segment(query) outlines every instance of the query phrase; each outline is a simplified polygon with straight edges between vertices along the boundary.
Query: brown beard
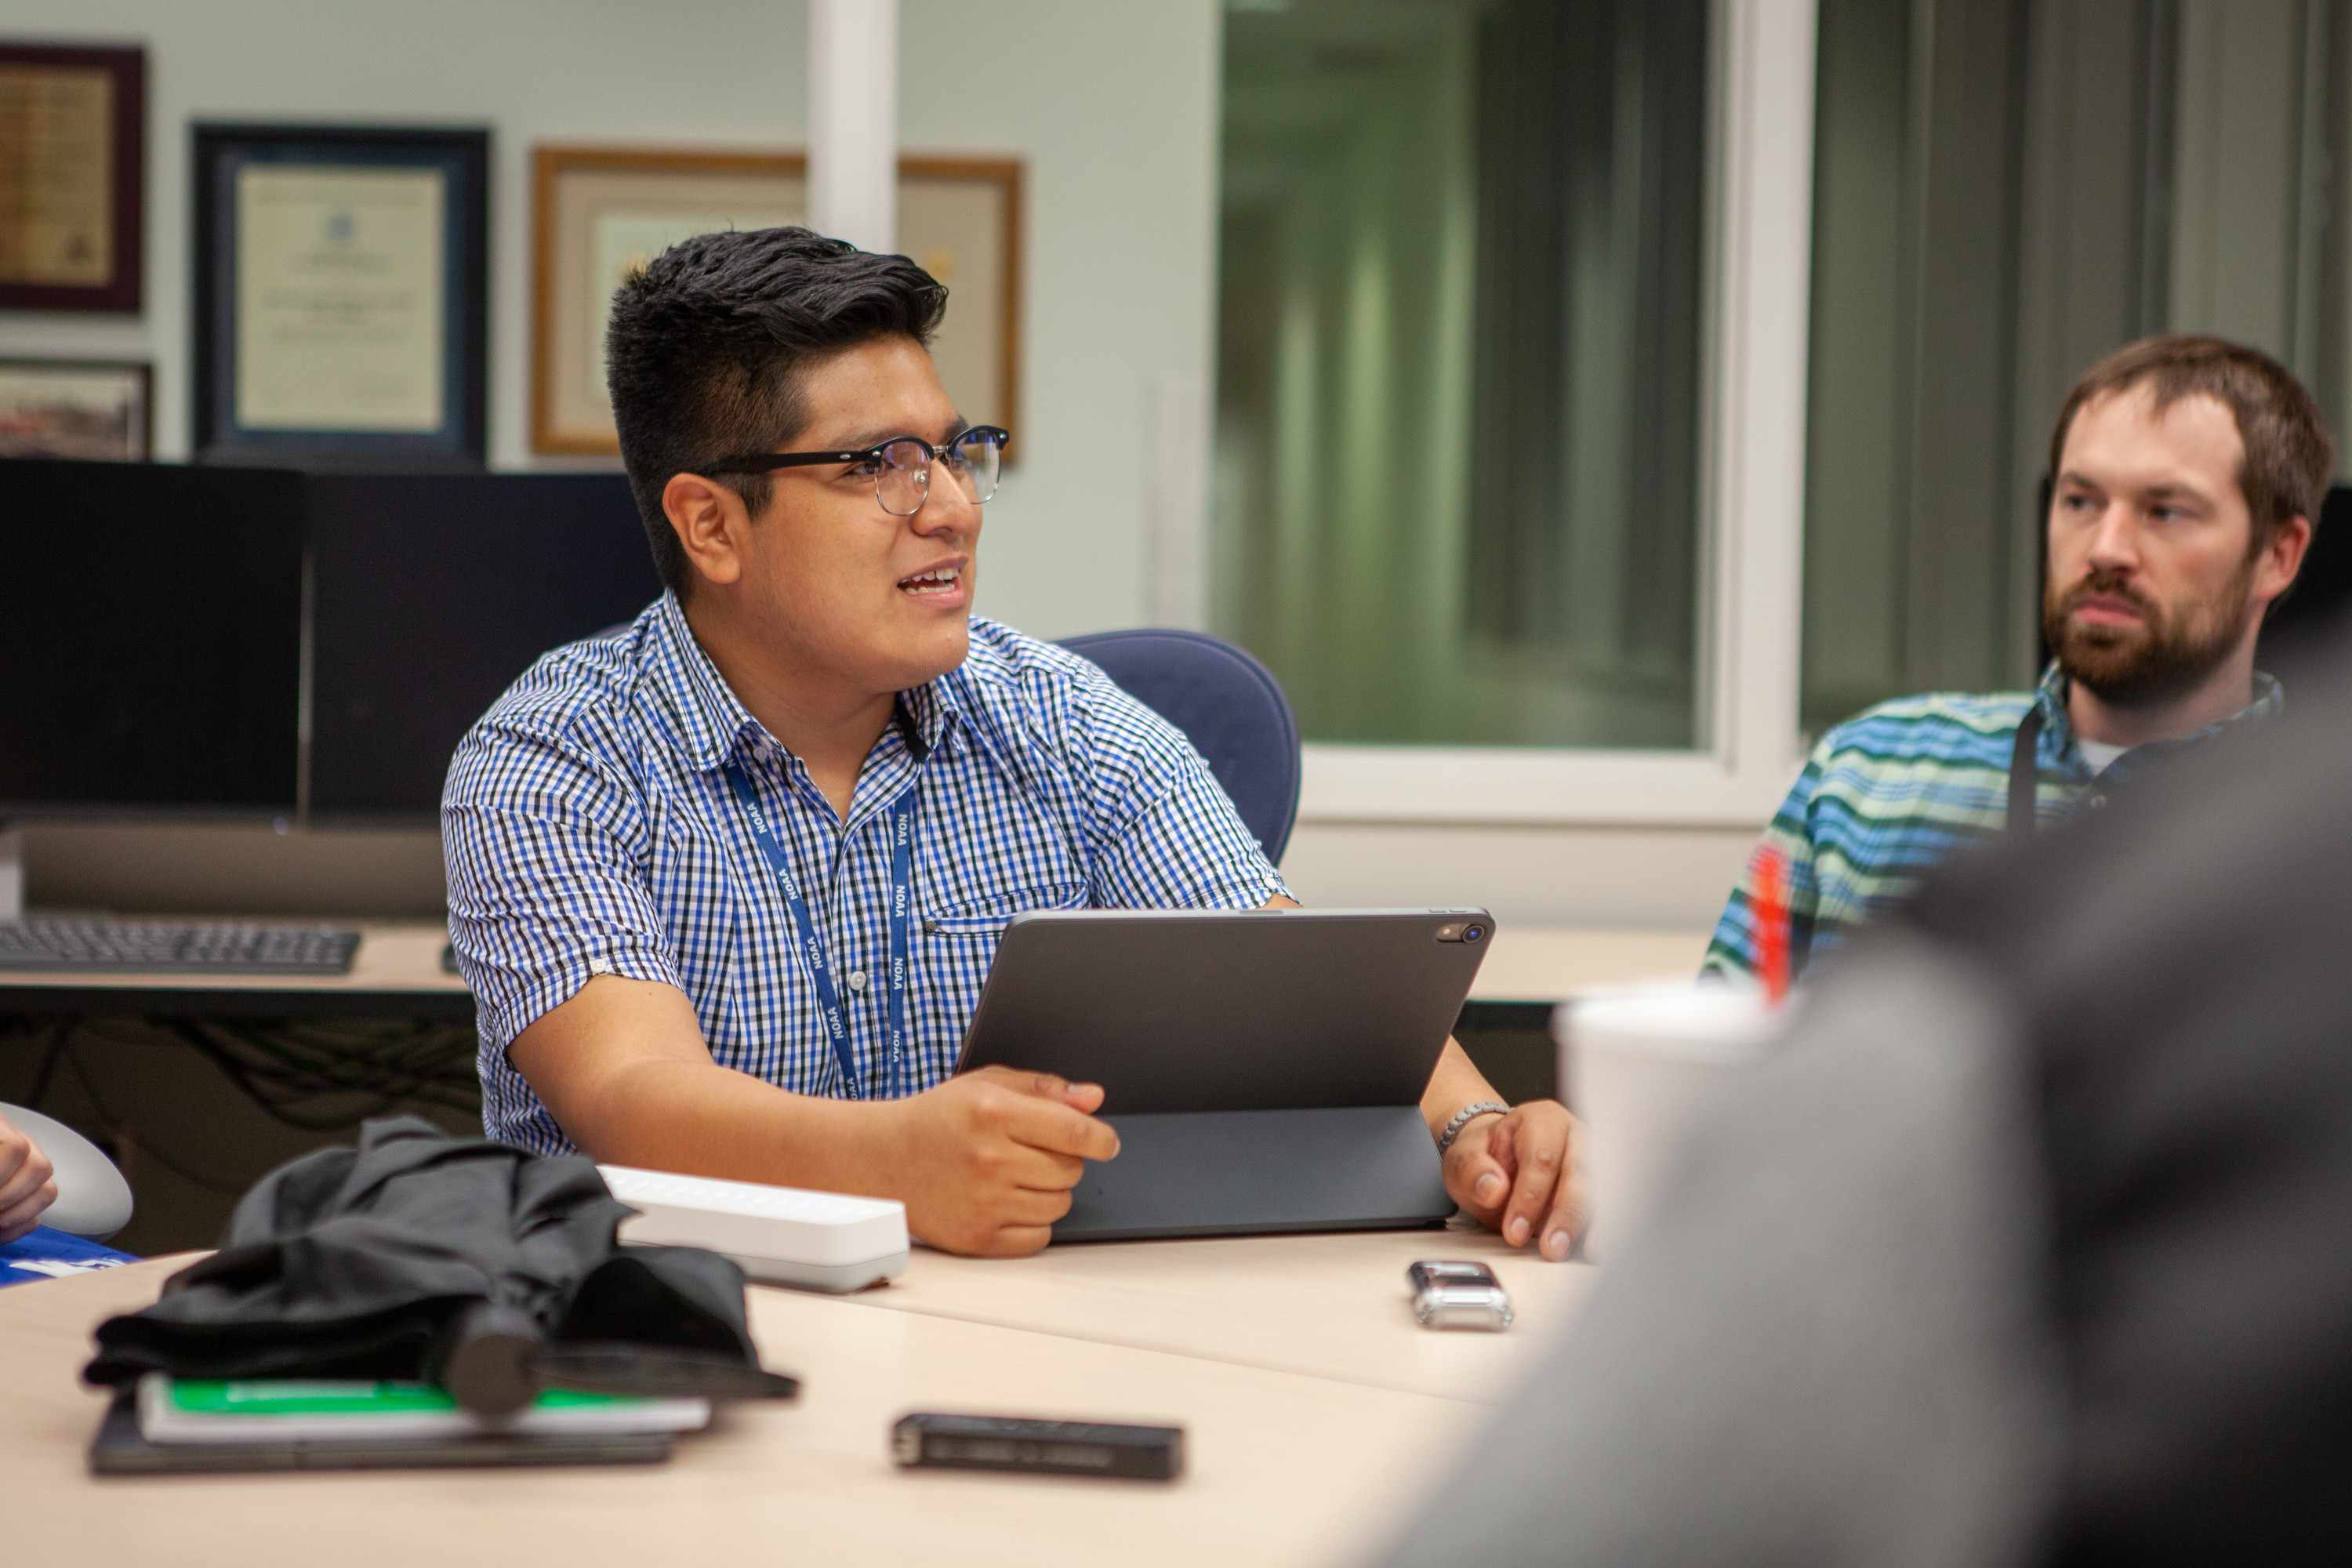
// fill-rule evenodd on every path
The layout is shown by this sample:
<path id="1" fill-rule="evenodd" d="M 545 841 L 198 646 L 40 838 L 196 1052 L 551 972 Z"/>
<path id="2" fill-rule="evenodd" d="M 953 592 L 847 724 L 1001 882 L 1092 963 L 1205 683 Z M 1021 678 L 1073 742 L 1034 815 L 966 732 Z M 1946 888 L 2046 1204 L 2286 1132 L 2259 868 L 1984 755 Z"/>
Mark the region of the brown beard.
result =
<path id="1" fill-rule="evenodd" d="M 2054 584 L 2044 594 L 2043 633 L 2063 672 L 2104 700 L 2120 707 L 2140 707 L 2168 700 L 2194 689 L 2225 660 L 2238 645 L 2252 612 L 2250 589 L 2258 558 L 2251 554 L 2202 617 L 2161 606 L 2123 577 L 2095 568 L 2063 593 Z M 2143 617 L 2140 628 L 2076 626 L 2070 618 L 2074 606 L 2094 595 L 2128 602 Z"/>

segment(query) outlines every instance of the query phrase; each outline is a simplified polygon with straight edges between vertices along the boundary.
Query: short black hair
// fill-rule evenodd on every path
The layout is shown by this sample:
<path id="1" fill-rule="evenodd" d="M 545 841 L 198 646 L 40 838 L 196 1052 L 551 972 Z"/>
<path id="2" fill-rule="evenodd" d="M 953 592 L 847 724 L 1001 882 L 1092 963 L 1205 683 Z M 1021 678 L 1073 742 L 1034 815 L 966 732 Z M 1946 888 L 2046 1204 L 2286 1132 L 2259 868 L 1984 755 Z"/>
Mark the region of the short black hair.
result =
<path id="1" fill-rule="evenodd" d="M 662 491 L 676 473 L 697 472 L 728 456 L 773 449 L 795 437 L 806 421 L 797 374 L 811 362 L 877 339 L 906 336 L 928 346 L 946 307 L 946 289 L 905 256 L 871 254 L 800 226 L 701 235 L 680 242 L 625 280 L 615 294 L 607 338 L 608 384 L 623 458 L 660 576 L 668 589 L 683 595 L 691 575 L 686 555 L 662 508 Z M 740 496 L 754 515 L 765 510 L 772 490 L 770 475 L 711 475 Z"/>

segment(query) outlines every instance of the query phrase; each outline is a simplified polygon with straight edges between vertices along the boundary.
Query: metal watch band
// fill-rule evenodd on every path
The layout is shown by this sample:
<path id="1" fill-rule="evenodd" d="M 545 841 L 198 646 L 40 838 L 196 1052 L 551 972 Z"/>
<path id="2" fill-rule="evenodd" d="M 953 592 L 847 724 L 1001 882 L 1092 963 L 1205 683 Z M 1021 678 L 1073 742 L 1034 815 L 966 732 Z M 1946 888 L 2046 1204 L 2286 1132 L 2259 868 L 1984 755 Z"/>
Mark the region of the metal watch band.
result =
<path id="1" fill-rule="evenodd" d="M 1498 1101 L 1482 1100 L 1464 1107 L 1454 1115 L 1438 1138 L 1437 1150 L 1442 1159 L 1445 1155 L 1464 1128 L 1476 1117 L 1488 1114 L 1508 1114 L 1510 1107 Z"/>

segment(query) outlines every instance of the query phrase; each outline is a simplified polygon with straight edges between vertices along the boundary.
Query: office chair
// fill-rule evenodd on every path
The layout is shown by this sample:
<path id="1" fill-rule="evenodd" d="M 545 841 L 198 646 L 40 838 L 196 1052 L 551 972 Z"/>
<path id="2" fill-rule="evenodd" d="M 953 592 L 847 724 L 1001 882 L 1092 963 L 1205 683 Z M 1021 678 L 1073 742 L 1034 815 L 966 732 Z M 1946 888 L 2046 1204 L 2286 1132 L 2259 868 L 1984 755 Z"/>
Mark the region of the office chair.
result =
<path id="1" fill-rule="evenodd" d="M 2329 489 L 2297 582 L 2263 626 L 2257 654 L 2257 666 L 2288 679 L 2303 675 L 2315 661 L 2326 662 L 2341 629 L 2352 624 L 2346 612 L 2352 604 L 2352 489 L 2340 485 Z"/>
<path id="2" fill-rule="evenodd" d="M 49 1117 L 13 1104 L 0 1103 L 0 1116 L 37 1144 L 52 1163 L 59 1198 L 38 1217 L 41 1225 L 89 1241 L 103 1242 L 120 1231 L 131 1218 L 134 1199 L 127 1181 L 105 1154 L 78 1132 Z"/>
<path id="3" fill-rule="evenodd" d="M 1217 637 L 1192 631 L 1150 628 L 1106 632 L 1065 639 L 1060 645 L 1098 665 L 1115 683 L 1182 731 L 1206 761 L 1271 862 L 1278 865 L 1295 821 L 1300 792 L 1301 757 L 1298 727 L 1281 685 L 1265 667 L 1243 648 Z"/>

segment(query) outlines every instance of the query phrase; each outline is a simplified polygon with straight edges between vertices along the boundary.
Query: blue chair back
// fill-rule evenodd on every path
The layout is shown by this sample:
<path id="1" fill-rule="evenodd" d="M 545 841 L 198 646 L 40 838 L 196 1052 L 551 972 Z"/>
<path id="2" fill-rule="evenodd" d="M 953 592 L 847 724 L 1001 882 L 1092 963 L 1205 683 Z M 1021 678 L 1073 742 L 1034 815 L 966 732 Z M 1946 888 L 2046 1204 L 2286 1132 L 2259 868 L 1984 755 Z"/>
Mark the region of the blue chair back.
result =
<path id="1" fill-rule="evenodd" d="M 1202 755 L 1272 864 L 1279 862 L 1293 827 L 1300 795 L 1301 758 L 1299 731 L 1286 695 L 1273 674 L 1248 652 L 1224 640 L 1194 631 L 1134 628 L 1066 638 L 1061 645 L 1098 665 L 1116 684 L 1181 730 Z"/>

